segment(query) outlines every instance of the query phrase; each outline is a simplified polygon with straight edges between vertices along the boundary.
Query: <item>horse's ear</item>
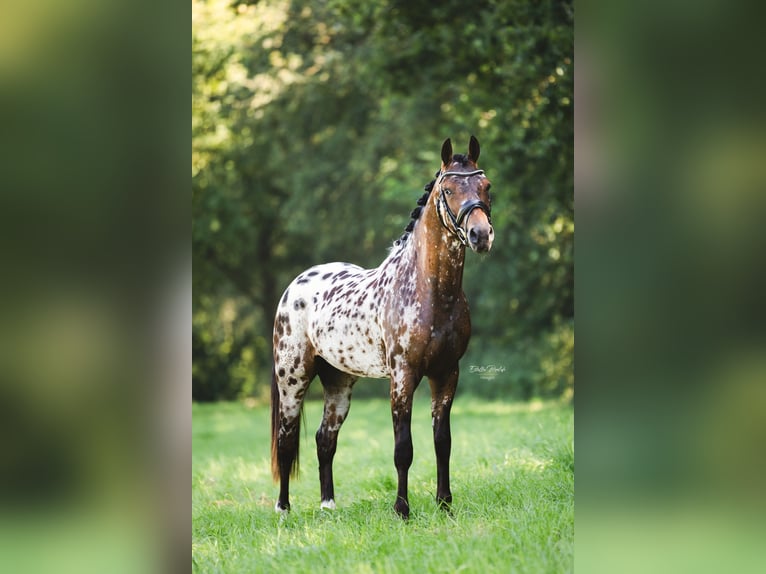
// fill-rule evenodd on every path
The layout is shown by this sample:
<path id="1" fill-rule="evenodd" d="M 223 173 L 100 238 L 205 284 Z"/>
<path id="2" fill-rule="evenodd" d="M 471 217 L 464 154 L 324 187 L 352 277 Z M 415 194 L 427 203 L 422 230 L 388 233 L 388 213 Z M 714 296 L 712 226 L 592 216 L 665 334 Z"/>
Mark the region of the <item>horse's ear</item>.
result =
<path id="1" fill-rule="evenodd" d="M 449 137 L 444 142 L 441 151 L 441 156 L 442 162 L 445 167 L 451 163 L 453 155 L 452 147 L 451 142 Z"/>
<path id="2" fill-rule="evenodd" d="M 471 134 L 469 145 L 469 159 L 476 163 L 478 160 L 480 153 L 480 146 L 478 140 Z"/>

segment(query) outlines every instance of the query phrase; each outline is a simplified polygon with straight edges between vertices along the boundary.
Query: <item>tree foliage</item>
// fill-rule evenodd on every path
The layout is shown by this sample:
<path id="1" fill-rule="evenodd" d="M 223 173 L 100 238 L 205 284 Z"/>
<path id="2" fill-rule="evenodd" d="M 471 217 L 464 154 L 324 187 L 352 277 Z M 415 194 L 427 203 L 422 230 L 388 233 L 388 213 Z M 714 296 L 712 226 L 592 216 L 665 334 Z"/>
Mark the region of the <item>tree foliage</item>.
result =
<path id="1" fill-rule="evenodd" d="M 506 371 L 491 381 L 465 375 L 461 384 L 476 393 L 556 396 L 573 387 L 573 8 L 571 2 L 477 0 L 469 5 L 459 2 L 328 0 L 311 2 L 194 0 L 192 35 L 192 184 L 194 277 L 194 397 L 203 400 L 258 393 L 269 381 L 273 313 L 282 290 L 297 273 L 315 263 L 343 260 L 369 267 L 377 266 L 409 220 L 408 213 L 439 165 L 440 142 L 450 136 L 459 148 L 474 133 L 482 143 L 482 165 L 493 182 L 493 218 L 497 240 L 489 257 L 467 256 L 464 286 L 472 309 L 474 333 L 464 365 L 501 364 Z"/>

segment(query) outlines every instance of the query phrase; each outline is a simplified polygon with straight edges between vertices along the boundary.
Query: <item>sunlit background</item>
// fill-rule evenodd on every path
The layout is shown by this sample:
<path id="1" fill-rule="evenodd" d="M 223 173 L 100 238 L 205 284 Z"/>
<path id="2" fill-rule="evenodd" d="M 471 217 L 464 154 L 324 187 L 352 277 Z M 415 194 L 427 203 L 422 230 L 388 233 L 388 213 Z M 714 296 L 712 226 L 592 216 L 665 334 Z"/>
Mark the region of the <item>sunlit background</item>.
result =
<path id="1" fill-rule="evenodd" d="M 412 209 L 439 167 L 441 143 L 450 136 L 456 153 L 465 153 L 472 133 L 482 143 L 479 163 L 492 182 L 494 245 L 488 257 L 468 253 L 463 283 L 472 312 L 473 338 L 462 364 L 461 392 L 520 401 L 536 397 L 571 399 L 573 392 L 573 8 L 570 2 L 477 2 L 467 9 L 463 2 L 390 1 L 373 3 L 351 0 L 306 3 L 277 0 L 239 3 L 234 8 L 229 0 L 193 1 L 192 40 L 192 162 L 194 289 L 193 338 L 193 397 L 202 401 L 265 396 L 270 385 L 273 319 L 279 297 L 292 279 L 307 267 L 329 261 L 348 261 L 368 268 L 378 266 L 409 222 Z M 363 382 L 355 385 L 355 396 L 388 396 L 386 382 Z M 502 377 L 480 377 L 470 366 L 503 368 Z"/>

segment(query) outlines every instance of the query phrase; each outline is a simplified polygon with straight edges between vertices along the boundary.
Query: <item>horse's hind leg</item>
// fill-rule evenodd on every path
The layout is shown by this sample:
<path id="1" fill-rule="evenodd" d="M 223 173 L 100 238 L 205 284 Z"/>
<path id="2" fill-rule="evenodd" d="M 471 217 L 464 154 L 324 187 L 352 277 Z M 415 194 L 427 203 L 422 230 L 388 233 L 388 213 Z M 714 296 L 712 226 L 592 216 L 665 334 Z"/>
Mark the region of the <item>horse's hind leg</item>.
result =
<path id="1" fill-rule="evenodd" d="M 308 345 L 290 345 L 289 339 L 285 344 L 275 345 L 273 378 L 271 391 L 272 417 L 272 472 L 274 479 L 280 481 L 280 491 L 275 510 L 284 512 L 290 510 L 289 495 L 289 482 L 291 475 L 296 475 L 299 468 L 299 445 L 301 412 L 305 394 L 315 374 L 314 358 Z"/>
<path id="2" fill-rule="evenodd" d="M 324 409 L 322 421 L 316 434 L 317 452 L 319 467 L 321 498 L 321 508 L 335 509 L 332 463 L 336 450 L 339 430 L 348 415 L 353 385 L 358 378 L 343 372 L 331 366 L 321 358 L 317 358 L 317 370 L 324 389 Z"/>

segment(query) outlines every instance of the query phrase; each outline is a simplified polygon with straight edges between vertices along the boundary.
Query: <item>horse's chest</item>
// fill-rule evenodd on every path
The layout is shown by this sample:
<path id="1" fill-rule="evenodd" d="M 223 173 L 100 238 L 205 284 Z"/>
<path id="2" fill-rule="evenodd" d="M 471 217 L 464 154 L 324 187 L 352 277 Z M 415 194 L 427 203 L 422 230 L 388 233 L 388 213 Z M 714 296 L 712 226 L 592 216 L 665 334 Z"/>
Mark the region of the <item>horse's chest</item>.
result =
<path id="1" fill-rule="evenodd" d="M 402 357 L 412 370 L 426 374 L 442 365 L 454 365 L 465 352 L 470 334 L 470 324 L 467 306 L 462 298 L 445 307 L 430 299 L 425 298 L 410 306 L 394 305 L 389 315 L 392 324 L 397 326 L 390 332 L 387 342 L 387 347 L 401 353 Z"/>
<path id="2" fill-rule="evenodd" d="M 444 367 L 454 367 L 465 352 L 470 336 L 470 326 L 465 322 L 450 322 L 435 326 L 423 352 L 423 361 L 426 373 L 439 371 Z"/>

